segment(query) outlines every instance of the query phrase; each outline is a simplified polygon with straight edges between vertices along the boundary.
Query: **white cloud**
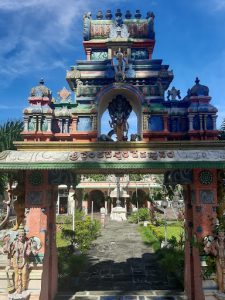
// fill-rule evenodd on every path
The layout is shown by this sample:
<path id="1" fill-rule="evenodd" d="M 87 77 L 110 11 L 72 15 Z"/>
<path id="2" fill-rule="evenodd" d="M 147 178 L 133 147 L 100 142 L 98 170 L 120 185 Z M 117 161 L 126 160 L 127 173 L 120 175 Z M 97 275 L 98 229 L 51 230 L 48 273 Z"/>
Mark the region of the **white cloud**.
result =
<path id="1" fill-rule="evenodd" d="M 212 6 L 214 11 L 218 11 L 225 10 L 225 0 L 215 0 L 213 1 L 212 2 Z"/>
<path id="2" fill-rule="evenodd" d="M 100 9 L 104 9 L 105 6 L 109 7 L 113 3 L 117 3 L 126 2 L 126 0 L 104 0 L 100 3 L 90 0 L 59 0 L 55 1 L 51 0 L 0 0 L 0 11 L 1 15 L 0 24 L 0 86 L 9 86 L 12 80 L 23 74 L 36 73 L 46 69 L 53 70 L 57 68 L 61 68 L 65 69 L 68 64 L 66 55 L 62 55 L 65 51 L 74 52 L 74 61 L 76 58 L 76 50 L 81 48 L 82 32 L 82 24 L 83 20 L 82 16 L 85 11 L 91 11 Z"/>
<path id="3" fill-rule="evenodd" d="M 0 25 L 0 63 L 1 67 L 0 72 L 0 86 L 8 86 L 13 80 L 22 74 L 33 73 L 46 69 L 66 68 L 66 57 L 62 54 L 66 51 L 76 52 L 76 40 L 82 41 L 82 14 L 93 7 L 93 1 L 89 0 L 66 0 L 66 4 L 64 0 L 51 1 L 41 0 L 0 0 L 0 7 L 1 16 Z M 79 35 L 77 30 L 79 27 Z"/>
<path id="4" fill-rule="evenodd" d="M 201 9 L 204 8 L 204 10 L 208 12 L 209 13 L 213 13 L 221 11 L 225 11 L 225 0 L 199 0 L 199 3 L 198 1 L 197 5 L 199 4 L 201 5 Z"/>

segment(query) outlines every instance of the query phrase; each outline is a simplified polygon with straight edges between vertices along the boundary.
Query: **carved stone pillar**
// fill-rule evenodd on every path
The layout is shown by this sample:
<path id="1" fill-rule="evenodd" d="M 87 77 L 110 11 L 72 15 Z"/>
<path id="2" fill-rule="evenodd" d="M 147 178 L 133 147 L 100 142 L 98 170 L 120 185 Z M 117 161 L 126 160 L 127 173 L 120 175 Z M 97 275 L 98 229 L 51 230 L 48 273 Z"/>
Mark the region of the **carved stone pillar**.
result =
<path id="1" fill-rule="evenodd" d="M 168 132 L 168 115 L 163 115 L 164 131 L 164 132 Z"/>
<path id="2" fill-rule="evenodd" d="M 89 48 L 84 49 L 86 50 L 87 60 L 90 61 L 91 59 L 91 54 L 92 50 L 93 49 Z"/>
<path id="3" fill-rule="evenodd" d="M 75 134 L 77 130 L 77 126 L 78 116 L 76 116 L 72 115 L 72 120 L 71 131 L 72 135 L 74 132 Z"/>
<path id="4" fill-rule="evenodd" d="M 189 115 L 188 117 L 189 123 L 189 131 L 193 131 L 193 120 L 194 116 L 193 115 Z"/>
<path id="5" fill-rule="evenodd" d="M 186 239 L 185 244 L 185 289 L 189 300 L 205 300 L 202 283 L 203 282 L 200 257 L 198 243 L 202 243 L 203 238 L 208 235 L 212 235 L 214 223 L 216 218 L 217 198 L 217 170 L 211 170 L 193 169 L 193 184 L 185 187 L 184 202 L 185 200 L 185 235 Z"/>
<path id="6" fill-rule="evenodd" d="M 28 130 L 28 125 L 29 117 L 28 116 L 24 116 L 24 131 L 27 132 Z"/>
<path id="7" fill-rule="evenodd" d="M 108 48 L 108 59 L 112 59 L 112 49 L 110 48 Z"/>
<path id="8" fill-rule="evenodd" d="M 47 117 L 47 132 L 51 132 L 51 124 L 52 118 L 51 117 Z"/>
<path id="9" fill-rule="evenodd" d="M 65 120 L 65 125 L 64 123 L 65 128 L 64 129 L 64 133 L 69 133 L 69 120 L 67 117 Z"/>
<path id="10" fill-rule="evenodd" d="M 203 129 L 203 115 L 199 115 L 200 127 L 200 131 L 204 130 Z"/>
<path id="11" fill-rule="evenodd" d="M 149 128 L 148 124 L 148 120 L 149 116 L 146 114 L 144 114 L 143 117 L 143 130 L 148 130 Z"/>
<path id="12" fill-rule="evenodd" d="M 207 115 L 203 115 L 204 121 L 204 128 L 202 129 L 207 130 Z"/>
<path id="13" fill-rule="evenodd" d="M 217 130 L 216 126 L 216 122 L 217 116 L 216 115 L 212 115 L 213 123 L 213 130 Z"/>
<path id="14" fill-rule="evenodd" d="M 151 48 L 146 49 L 148 50 L 148 53 L 149 59 L 152 59 L 152 52 Z"/>
<path id="15" fill-rule="evenodd" d="M 97 117 L 98 116 L 94 115 L 92 117 L 92 130 L 96 131 L 97 129 Z"/>
<path id="16" fill-rule="evenodd" d="M 63 133 L 63 120 L 61 118 L 57 121 L 59 122 L 60 133 Z"/>
<path id="17" fill-rule="evenodd" d="M 54 186 L 48 183 L 48 171 L 26 171 L 26 190 L 25 205 L 29 212 L 27 213 L 26 224 L 27 236 L 31 237 L 35 236 L 39 238 L 42 244 L 42 247 L 39 252 L 39 260 L 42 266 L 40 272 L 42 273 L 41 280 L 40 295 L 38 299 L 43 300 L 50 300 L 54 299 L 57 289 L 58 272 L 57 265 L 57 253 L 55 236 L 56 230 L 55 222 L 56 212 L 56 207 L 55 207 L 57 196 L 57 192 Z"/>
<path id="18" fill-rule="evenodd" d="M 37 125 L 37 131 L 41 131 L 42 129 L 41 130 L 42 120 L 42 116 L 39 115 L 37 119 L 38 124 Z"/>

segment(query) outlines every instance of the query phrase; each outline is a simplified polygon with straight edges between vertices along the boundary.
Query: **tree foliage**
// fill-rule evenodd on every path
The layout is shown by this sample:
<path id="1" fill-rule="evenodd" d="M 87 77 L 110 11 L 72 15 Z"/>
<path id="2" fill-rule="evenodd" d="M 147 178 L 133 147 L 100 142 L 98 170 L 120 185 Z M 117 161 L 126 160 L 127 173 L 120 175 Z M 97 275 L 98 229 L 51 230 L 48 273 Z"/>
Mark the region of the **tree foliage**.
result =
<path id="1" fill-rule="evenodd" d="M 21 131 L 22 133 L 23 128 L 23 124 L 21 121 L 17 120 L 18 121 L 7 121 L 6 123 L 0 124 L 0 152 L 8 150 L 14 150 L 15 148 L 13 142 L 22 140 Z M 14 176 L 13 175 L 13 174 L 0 173 L 0 194 L 3 195 L 5 191 L 6 185 L 10 177 Z"/>
<path id="2" fill-rule="evenodd" d="M 22 133 L 23 127 L 23 122 L 16 120 L 18 121 L 7 121 L 7 122 L 0 125 L 0 152 L 7 150 L 14 150 L 15 148 L 15 146 L 13 144 L 14 141 L 18 141 L 22 140 L 21 131 Z"/>
<path id="3" fill-rule="evenodd" d="M 85 175 L 85 177 L 89 178 L 93 181 L 94 181 L 98 182 L 105 181 L 107 180 L 107 176 L 109 175 L 103 174 L 92 174 L 88 175 Z"/>
<path id="4" fill-rule="evenodd" d="M 225 140 L 225 118 L 222 122 L 219 132 L 218 137 L 219 140 Z"/>

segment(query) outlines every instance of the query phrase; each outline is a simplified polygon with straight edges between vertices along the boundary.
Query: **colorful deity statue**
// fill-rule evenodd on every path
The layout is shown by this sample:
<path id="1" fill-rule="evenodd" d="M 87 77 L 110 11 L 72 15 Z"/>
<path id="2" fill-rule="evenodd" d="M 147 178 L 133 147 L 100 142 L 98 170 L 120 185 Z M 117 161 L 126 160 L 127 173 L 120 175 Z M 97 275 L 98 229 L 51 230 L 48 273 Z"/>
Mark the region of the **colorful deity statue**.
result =
<path id="1" fill-rule="evenodd" d="M 115 135 L 116 133 L 117 141 L 127 141 L 127 138 L 129 126 L 127 120 L 132 110 L 132 108 L 130 104 L 126 99 L 119 95 L 109 103 L 108 109 L 111 120 L 109 123 L 112 129 L 112 131 L 110 131 L 108 135 L 111 137 L 114 133 Z"/>
<path id="2" fill-rule="evenodd" d="M 124 54 L 121 50 L 121 48 L 119 48 L 117 52 L 116 50 L 115 60 L 116 59 L 114 63 L 115 77 L 116 81 L 123 81 L 125 78 L 125 70 L 127 63 L 127 62 L 126 58 Z"/>
<path id="3" fill-rule="evenodd" d="M 225 235 L 224 231 L 220 231 L 219 230 L 218 235 L 215 239 L 212 239 L 211 241 L 207 239 L 205 242 L 205 247 L 204 249 L 207 254 L 210 254 L 216 257 L 216 272 L 217 278 L 218 288 L 220 292 L 224 293 L 225 290 L 224 285 L 224 279 L 225 259 Z"/>
<path id="4" fill-rule="evenodd" d="M 16 293 L 20 294 L 27 289 L 28 282 L 29 272 L 30 259 L 29 258 L 31 254 L 36 255 L 38 250 L 37 247 L 37 243 L 33 240 L 27 238 L 24 228 L 21 223 L 16 237 L 12 242 L 10 235 L 6 235 L 3 241 L 4 243 L 3 248 L 3 252 L 8 254 L 9 265 L 6 271 L 8 272 L 12 266 L 14 273 L 14 289 Z"/>

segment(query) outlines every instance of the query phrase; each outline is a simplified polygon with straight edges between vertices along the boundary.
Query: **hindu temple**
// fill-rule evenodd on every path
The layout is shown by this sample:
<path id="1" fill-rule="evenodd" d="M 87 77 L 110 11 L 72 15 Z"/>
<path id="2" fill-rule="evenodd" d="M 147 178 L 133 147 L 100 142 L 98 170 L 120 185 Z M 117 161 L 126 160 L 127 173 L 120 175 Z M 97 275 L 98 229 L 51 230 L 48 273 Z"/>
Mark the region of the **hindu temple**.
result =
<path id="1" fill-rule="evenodd" d="M 216 275 L 220 284 L 208 289 L 211 281 L 204 280 L 202 276 L 202 267 L 198 245 L 206 237 L 209 254 L 212 240 L 217 241 L 218 237 L 214 231 L 216 220 L 222 218 L 224 211 L 217 212 L 223 196 L 218 190 L 221 185 L 221 173 L 225 166 L 225 144 L 217 140 L 218 132 L 216 126 L 217 110 L 211 103 L 209 88 L 201 83 L 199 77 L 193 76 L 193 87 L 187 86 L 187 94 L 182 96 L 180 90 L 172 85 L 174 74 L 168 65 L 153 57 L 155 42 L 154 13 L 149 11 L 143 15 L 138 9 L 133 15 L 128 9 L 125 13 L 118 9 L 114 13 L 107 9 L 105 14 L 100 10 L 95 17 L 89 11 L 83 15 L 83 45 L 86 56 L 86 60 L 79 60 L 66 73 L 67 88 L 63 88 L 54 96 L 42 78 L 29 92 L 27 107 L 23 111 L 24 123 L 23 142 L 15 142 L 17 150 L 0 152 L 0 171 L 18 172 L 20 188 L 17 193 L 20 203 L 18 211 L 19 219 L 17 231 L 9 232 L 3 249 L 14 261 L 14 257 L 19 257 L 19 261 L 5 271 L 5 264 L 0 262 L 0 299 L 28 299 L 26 294 L 21 298 L 14 298 L 7 290 L 8 280 L 12 283 L 15 273 L 17 280 L 14 284 L 17 295 L 29 290 L 29 300 L 53 300 L 57 292 L 57 254 L 55 242 L 55 211 L 58 185 L 63 184 L 70 186 L 74 184 L 73 175 L 94 173 L 115 174 L 121 176 L 130 172 L 148 174 L 155 172 L 165 174 L 164 185 L 182 184 L 184 190 L 185 212 L 185 291 L 188 300 L 218 299 L 217 292 L 224 292 L 224 281 L 225 267 L 222 265 L 222 273 Z M 35 258 L 28 276 L 27 268 L 29 251 Z M 107 111 L 109 118 L 107 122 L 110 130 L 104 132 L 103 116 Z M 218 253 L 218 261 L 224 258 L 224 242 L 219 239 L 223 254 Z M 136 116 L 134 125 L 129 118 L 132 113 Z M 21 280 L 22 272 L 26 272 L 26 280 Z M 24 214 L 26 207 L 26 218 Z"/>

